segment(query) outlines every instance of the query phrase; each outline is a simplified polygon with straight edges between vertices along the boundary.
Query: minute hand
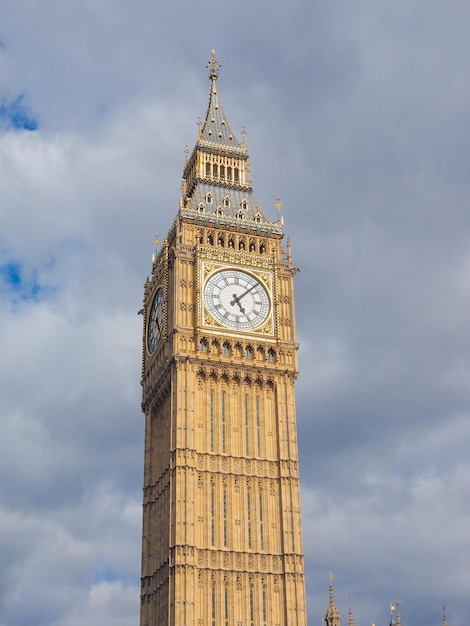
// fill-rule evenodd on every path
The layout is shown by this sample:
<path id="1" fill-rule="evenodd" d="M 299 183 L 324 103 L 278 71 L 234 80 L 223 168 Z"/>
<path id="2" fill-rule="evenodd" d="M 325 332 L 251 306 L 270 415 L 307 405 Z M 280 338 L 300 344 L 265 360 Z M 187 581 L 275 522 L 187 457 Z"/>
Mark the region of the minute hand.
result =
<path id="1" fill-rule="evenodd" d="M 233 306 L 236 302 L 238 302 L 251 291 L 258 286 L 257 285 L 256 283 L 253 285 L 247 290 L 240 295 L 234 298 L 234 300 L 232 300 L 230 304 Z"/>

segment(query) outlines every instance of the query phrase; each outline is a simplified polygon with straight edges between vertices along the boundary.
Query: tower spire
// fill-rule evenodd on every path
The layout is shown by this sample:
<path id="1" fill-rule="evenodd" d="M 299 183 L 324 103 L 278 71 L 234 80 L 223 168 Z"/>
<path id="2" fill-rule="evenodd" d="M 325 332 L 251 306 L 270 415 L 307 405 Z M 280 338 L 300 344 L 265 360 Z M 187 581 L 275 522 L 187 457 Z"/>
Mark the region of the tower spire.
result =
<path id="1" fill-rule="evenodd" d="M 396 604 L 396 626 L 402 626 L 400 613 L 399 612 L 399 604 L 397 599 Z"/>
<path id="2" fill-rule="evenodd" d="M 331 572 L 328 578 L 330 578 L 329 593 L 329 606 L 326 612 L 325 617 L 325 626 L 340 626 L 341 620 L 340 613 L 335 604 L 334 597 L 334 591 L 332 583 L 334 576 Z"/>
<path id="3" fill-rule="evenodd" d="M 348 597 L 349 603 L 349 613 L 348 626 L 355 626 L 355 623 L 353 617 L 351 605 L 351 598 L 350 596 Z"/>
<path id="4" fill-rule="evenodd" d="M 445 612 L 445 606 L 446 605 L 442 604 L 443 614 L 443 626 L 448 626 L 447 621 L 446 615 Z"/>
<path id="5" fill-rule="evenodd" d="M 204 120 L 198 123 L 197 141 L 190 155 L 186 154 L 183 175 L 183 183 L 180 208 L 185 217 L 238 227 L 242 222 L 257 232 L 283 233 L 282 221 L 274 222 L 264 214 L 253 195 L 250 165 L 245 135 L 242 131 L 243 140 L 239 141 L 232 130 L 223 109 L 217 83 L 221 66 L 215 53 L 213 49 L 207 66 L 211 83 L 208 106 Z"/>

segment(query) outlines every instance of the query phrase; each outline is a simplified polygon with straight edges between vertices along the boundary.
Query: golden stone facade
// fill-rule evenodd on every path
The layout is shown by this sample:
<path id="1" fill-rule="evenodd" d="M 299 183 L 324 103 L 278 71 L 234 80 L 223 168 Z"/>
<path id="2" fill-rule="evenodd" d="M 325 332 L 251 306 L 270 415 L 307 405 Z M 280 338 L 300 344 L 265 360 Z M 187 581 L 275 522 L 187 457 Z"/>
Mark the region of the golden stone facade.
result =
<path id="1" fill-rule="evenodd" d="M 151 277 L 145 282 L 142 386 L 145 421 L 144 495 L 142 557 L 141 626 L 306 626 L 303 553 L 301 530 L 298 454 L 294 388 L 297 372 L 293 278 L 296 272 L 289 253 L 282 247 L 283 231 L 281 220 L 270 221 L 253 199 L 246 142 L 238 143 L 225 118 L 217 92 L 218 64 L 213 53 L 210 65 L 211 92 L 205 122 L 200 128 L 196 146 L 186 162 L 180 208 L 167 237 L 154 256 Z"/>

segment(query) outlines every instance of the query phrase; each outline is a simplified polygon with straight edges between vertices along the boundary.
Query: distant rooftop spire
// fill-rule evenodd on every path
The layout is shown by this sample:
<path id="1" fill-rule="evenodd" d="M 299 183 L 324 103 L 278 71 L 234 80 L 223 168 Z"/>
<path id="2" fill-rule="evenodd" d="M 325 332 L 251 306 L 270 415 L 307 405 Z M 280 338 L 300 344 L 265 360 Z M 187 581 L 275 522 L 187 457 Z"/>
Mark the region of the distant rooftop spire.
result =
<path id="1" fill-rule="evenodd" d="M 447 621 L 446 615 L 445 612 L 445 606 L 446 605 L 442 604 L 443 614 L 443 626 L 448 626 Z"/>
<path id="2" fill-rule="evenodd" d="M 219 74 L 219 70 L 221 66 L 219 62 L 217 61 L 216 56 L 216 51 L 212 48 L 211 54 L 211 58 L 206 67 L 209 68 L 209 79 L 213 81 L 217 80 Z"/>
<path id="3" fill-rule="evenodd" d="M 329 606 L 326 612 L 325 616 L 325 620 L 326 626 L 340 626 L 341 620 L 340 613 L 335 604 L 334 597 L 334 592 L 332 582 L 334 578 L 334 574 L 330 573 L 329 598 Z"/>
<path id="4" fill-rule="evenodd" d="M 351 605 L 351 600 L 350 596 L 348 597 L 349 603 L 349 615 L 348 626 L 355 626 L 355 623 L 353 617 Z"/>
<path id="5" fill-rule="evenodd" d="M 398 599 L 396 602 L 396 626 L 402 626 L 400 613 L 399 612 L 399 608 Z"/>

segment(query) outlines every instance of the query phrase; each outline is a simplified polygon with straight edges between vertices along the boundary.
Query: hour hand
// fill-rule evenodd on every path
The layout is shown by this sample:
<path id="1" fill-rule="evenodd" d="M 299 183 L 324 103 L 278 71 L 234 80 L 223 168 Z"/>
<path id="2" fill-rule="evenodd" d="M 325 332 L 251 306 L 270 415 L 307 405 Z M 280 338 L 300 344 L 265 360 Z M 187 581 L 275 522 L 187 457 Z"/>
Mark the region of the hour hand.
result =
<path id="1" fill-rule="evenodd" d="M 242 306 L 239 300 L 239 297 L 235 294 L 233 294 L 233 299 L 230 303 L 232 307 L 233 306 L 236 304 L 237 304 L 242 314 L 246 313 L 245 312 L 245 310 Z"/>

